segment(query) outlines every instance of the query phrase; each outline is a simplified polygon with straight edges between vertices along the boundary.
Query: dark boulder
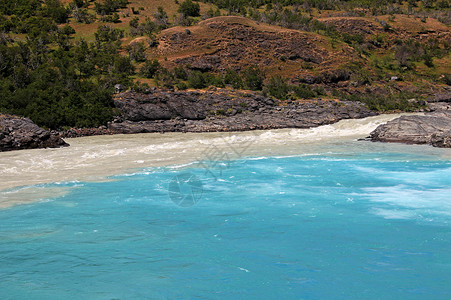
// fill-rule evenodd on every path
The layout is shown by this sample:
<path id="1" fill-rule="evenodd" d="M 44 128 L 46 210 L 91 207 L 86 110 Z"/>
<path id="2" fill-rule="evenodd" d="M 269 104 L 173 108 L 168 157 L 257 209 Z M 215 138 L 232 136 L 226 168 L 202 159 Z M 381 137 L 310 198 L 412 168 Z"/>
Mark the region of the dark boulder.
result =
<path id="1" fill-rule="evenodd" d="M 0 115 L 0 152 L 5 151 L 25 149 L 44 148 L 55 148 L 69 146 L 66 142 L 56 135 L 51 134 L 50 132 L 41 128 L 35 124 L 30 119 L 9 115 Z"/>

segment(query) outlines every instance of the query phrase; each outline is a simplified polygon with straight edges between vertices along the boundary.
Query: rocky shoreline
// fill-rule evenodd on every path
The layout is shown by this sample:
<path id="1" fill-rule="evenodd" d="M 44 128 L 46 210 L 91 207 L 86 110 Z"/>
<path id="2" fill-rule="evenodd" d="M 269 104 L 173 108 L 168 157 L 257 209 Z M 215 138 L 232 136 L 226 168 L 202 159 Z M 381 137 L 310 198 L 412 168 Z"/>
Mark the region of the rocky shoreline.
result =
<path id="1" fill-rule="evenodd" d="M 361 118 L 377 115 L 368 109 L 360 102 L 325 100 L 280 101 L 254 92 L 240 92 L 227 89 L 213 89 L 206 91 L 193 90 L 189 91 L 173 91 L 167 90 L 153 89 L 145 93 L 137 93 L 130 91 L 116 95 L 114 102 L 120 113 L 112 123 L 96 128 L 74 128 L 67 130 L 49 132 L 37 126 L 28 119 L 11 116 L 4 116 L 0 125 L 3 130 L 0 141 L 0 151 L 68 146 L 61 138 L 70 138 L 95 135 L 145 133 L 156 132 L 205 132 L 238 131 L 290 128 L 308 128 L 337 122 L 342 119 Z"/>
<path id="2" fill-rule="evenodd" d="M 212 89 L 205 91 L 192 90 L 186 91 L 176 91 L 153 89 L 144 93 L 129 91 L 115 95 L 114 103 L 120 113 L 112 122 L 97 128 L 74 128 L 63 131 L 47 131 L 39 127 L 29 119 L 8 115 L 0 115 L 0 151 L 40 148 L 50 148 L 68 146 L 63 139 L 85 136 L 98 135 L 144 133 L 158 132 L 212 132 L 262 130 L 288 128 L 308 128 L 335 123 L 343 119 L 356 119 L 377 115 L 377 113 L 368 109 L 361 102 L 316 99 L 312 100 L 295 100 L 281 101 L 253 92 L 234 91 L 227 89 Z M 403 116 L 380 126 L 370 134 L 369 140 L 384 142 L 398 142 L 412 144 L 428 144 L 438 147 L 451 147 L 451 106 L 447 103 L 430 103 L 429 110 L 433 111 L 423 115 Z"/>
<path id="3" fill-rule="evenodd" d="M 286 128 L 307 128 L 334 123 L 342 119 L 361 118 L 376 115 L 376 113 L 367 109 L 361 102 L 325 100 L 280 101 L 251 92 L 239 92 L 217 89 L 203 92 L 195 91 L 188 91 L 172 92 L 156 90 L 146 94 L 139 94 L 132 92 L 122 93 L 116 97 L 115 104 L 123 114 L 113 122 L 108 124 L 108 128 L 111 132 L 120 133 L 171 132 L 209 132 L 259 130 Z"/>
<path id="4" fill-rule="evenodd" d="M 372 141 L 387 142 L 392 142 L 410 144 L 427 144 L 436 147 L 447 148 L 451 148 L 451 110 L 440 110 L 424 114 L 426 115 L 403 116 L 381 125 L 372 132 L 369 137 Z"/>
<path id="5" fill-rule="evenodd" d="M 11 115 L 0 114 L 0 152 L 5 151 L 41 148 L 55 148 L 69 146 L 61 137 L 41 128 L 35 124 L 28 118 L 23 118 Z"/>

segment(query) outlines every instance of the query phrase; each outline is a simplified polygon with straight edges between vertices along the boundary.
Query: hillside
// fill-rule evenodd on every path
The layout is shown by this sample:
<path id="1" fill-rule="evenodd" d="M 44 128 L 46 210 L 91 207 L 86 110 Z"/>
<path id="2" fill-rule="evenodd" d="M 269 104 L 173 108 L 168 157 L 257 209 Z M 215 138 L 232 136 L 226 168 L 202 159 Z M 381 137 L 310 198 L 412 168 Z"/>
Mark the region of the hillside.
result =
<path id="1" fill-rule="evenodd" d="M 111 120 L 116 113 L 112 96 L 115 84 L 121 84 L 127 89 L 144 92 L 153 86 L 179 90 L 215 87 L 258 91 L 281 101 L 319 98 L 361 101 L 371 109 L 380 111 L 417 110 L 425 104 L 424 100 L 449 98 L 451 77 L 450 36 L 451 10 L 449 1 L 315 1 L 212 1 L 196 2 L 188 1 L 120 0 L 91 1 L 79 0 L 47 0 L 42 3 L 36 0 L 24 0 L 15 4 L 7 2 L 0 4 L 1 89 L 0 112 L 16 114 L 28 117 L 42 126 L 55 129 L 67 126 L 86 127 L 102 125 Z"/>

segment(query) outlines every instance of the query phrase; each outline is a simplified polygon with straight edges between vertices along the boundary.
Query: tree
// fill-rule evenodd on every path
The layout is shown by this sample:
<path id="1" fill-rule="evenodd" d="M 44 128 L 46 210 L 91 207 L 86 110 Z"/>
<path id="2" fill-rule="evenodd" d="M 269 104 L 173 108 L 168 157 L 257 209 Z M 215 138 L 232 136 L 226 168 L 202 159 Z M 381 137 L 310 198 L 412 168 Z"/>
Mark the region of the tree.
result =
<path id="1" fill-rule="evenodd" d="M 257 66 L 252 66 L 245 70 L 243 74 L 245 85 L 248 89 L 253 90 L 262 90 L 263 84 L 263 77 L 261 76 L 262 72 Z"/>
<path id="2" fill-rule="evenodd" d="M 243 81 L 239 74 L 235 71 L 231 69 L 227 69 L 225 75 L 224 73 L 224 77 L 223 81 L 225 84 L 229 84 L 235 89 L 241 89 L 243 86 Z"/>
<path id="3" fill-rule="evenodd" d="M 58 0 L 46 0 L 43 9 L 45 15 L 51 18 L 57 23 L 64 23 L 68 20 L 70 10 L 64 7 L 64 5 Z"/>
<path id="4" fill-rule="evenodd" d="M 154 15 L 155 20 L 159 27 L 163 29 L 168 27 L 169 23 L 168 16 L 163 7 L 159 6 L 157 9 L 157 11 Z"/>
<path id="5" fill-rule="evenodd" d="M 141 62 L 145 61 L 146 58 L 145 53 L 145 48 L 144 43 L 140 42 L 135 42 L 128 46 L 127 45 L 127 50 L 131 59 L 135 60 L 137 62 Z"/>
<path id="6" fill-rule="evenodd" d="M 284 100 L 287 99 L 288 94 L 290 91 L 290 86 L 286 83 L 285 79 L 278 75 L 279 76 L 274 76 L 270 78 L 269 82 L 265 87 L 265 92 L 278 99 Z"/>
<path id="7" fill-rule="evenodd" d="M 160 68 L 160 63 L 155 59 L 152 60 L 146 60 L 144 64 L 141 68 L 140 71 L 140 75 L 147 78 L 151 78 L 154 77 Z"/>
<path id="8" fill-rule="evenodd" d="M 200 89 L 204 88 L 208 86 L 208 84 L 202 72 L 198 71 L 193 71 L 189 74 L 188 78 L 188 82 L 191 87 L 196 89 Z"/>
<path id="9" fill-rule="evenodd" d="M 192 0 L 185 0 L 180 6 L 178 10 L 178 12 L 188 17 L 190 16 L 192 17 L 196 17 L 200 16 L 200 5 L 197 3 L 192 2 Z"/>

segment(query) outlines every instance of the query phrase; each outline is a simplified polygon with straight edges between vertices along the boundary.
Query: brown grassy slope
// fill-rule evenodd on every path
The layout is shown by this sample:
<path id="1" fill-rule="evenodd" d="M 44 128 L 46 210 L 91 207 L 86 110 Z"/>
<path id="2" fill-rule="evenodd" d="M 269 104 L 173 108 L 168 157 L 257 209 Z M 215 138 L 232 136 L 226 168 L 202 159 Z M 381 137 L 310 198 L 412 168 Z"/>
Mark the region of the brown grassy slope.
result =
<path id="1" fill-rule="evenodd" d="M 329 39 L 317 34 L 288 29 L 256 22 L 242 17 L 216 17 L 201 22 L 195 26 L 189 27 L 176 27 L 165 30 L 159 35 L 160 43 L 157 49 L 151 51 L 150 56 L 160 58 L 168 68 L 177 64 L 188 64 L 200 69 L 208 69 L 219 72 L 227 68 L 241 70 L 252 65 L 257 65 L 270 75 L 279 74 L 293 78 L 300 75 L 312 73 L 311 66 L 316 73 L 331 69 L 335 69 L 351 60 L 361 60 L 354 49 L 342 43 L 332 44 Z M 306 64 L 310 68 L 305 68 Z"/>
<path id="2" fill-rule="evenodd" d="M 332 25 L 341 33 L 355 34 L 359 34 L 366 38 L 369 38 L 377 34 L 384 34 L 393 39 L 406 39 L 410 38 L 419 39 L 430 38 L 434 37 L 451 39 L 450 28 L 436 19 L 430 18 L 422 19 L 411 16 L 403 15 L 392 15 L 394 16 L 382 15 L 384 16 L 370 17 L 334 17 L 320 18 L 319 20 L 327 24 Z M 388 32 L 384 32 L 384 27 L 380 24 L 385 21 L 391 29 Z"/>
<path id="3" fill-rule="evenodd" d="M 97 21 L 91 24 L 76 23 L 73 17 L 70 21 L 70 25 L 76 30 L 78 37 L 81 37 L 90 41 L 94 40 L 94 34 L 99 26 L 107 24 L 112 27 L 122 29 L 128 32 L 130 19 L 131 20 L 137 16 L 140 21 L 144 21 L 148 17 L 152 19 L 159 6 L 162 6 L 168 15 L 170 22 L 174 22 L 174 18 L 178 13 L 177 11 L 179 6 L 174 0 L 160 1 L 156 0 L 129 0 L 127 7 L 118 11 L 120 18 L 120 23 L 103 23 L 99 21 L 100 16 L 97 15 Z M 214 6 L 200 2 L 199 2 L 201 10 L 201 14 L 203 14 Z M 89 11 L 94 13 L 94 5 L 92 2 L 89 7 Z M 133 14 L 132 7 L 137 11 L 139 11 L 139 14 Z M 62 2 L 67 4 L 73 0 L 62 0 Z M 143 7 L 143 11 L 139 9 Z M 183 1 L 179 1 L 180 4 Z"/>

